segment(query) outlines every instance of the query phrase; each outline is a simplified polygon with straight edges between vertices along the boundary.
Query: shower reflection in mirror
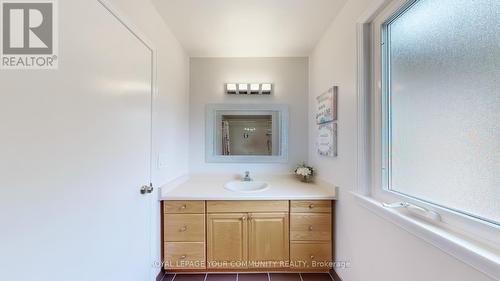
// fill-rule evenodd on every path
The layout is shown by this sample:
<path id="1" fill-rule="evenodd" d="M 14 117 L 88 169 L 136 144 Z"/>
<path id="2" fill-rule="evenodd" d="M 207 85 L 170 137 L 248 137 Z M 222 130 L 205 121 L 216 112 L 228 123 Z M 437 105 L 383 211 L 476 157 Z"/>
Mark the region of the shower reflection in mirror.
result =
<path id="1" fill-rule="evenodd" d="M 221 150 L 223 155 L 273 155 L 273 149 L 272 130 L 273 126 L 272 119 L 272 115 L 222 115 L 221 125 L 222 127 L 222 148 Z"/>

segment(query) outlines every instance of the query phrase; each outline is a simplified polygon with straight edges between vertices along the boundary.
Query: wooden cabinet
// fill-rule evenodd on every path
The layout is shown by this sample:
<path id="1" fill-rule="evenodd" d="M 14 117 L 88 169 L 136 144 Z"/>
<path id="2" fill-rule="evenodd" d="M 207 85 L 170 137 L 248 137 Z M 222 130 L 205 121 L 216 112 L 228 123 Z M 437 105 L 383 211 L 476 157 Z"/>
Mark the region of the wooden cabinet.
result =
<path id="1" fill-rule="evenodd" d="M 290 232 L 290 239 L 294 241 L 329 241 L 332 236 L 332 223 L 330 214 L 298 213 L 291 213 L 290 216 L 291 223 Z"/>
<path id="2" fill-rule="evenodd" d="M 331 242 L 327 241 L 291 241 L 290 245 L 291 259 L 291 263 L 297 268 L 310 269 L 315 270 L 313 269 L 329 268 L 332 254 Z"/>
<path id="3" fill-rule="evenodd" d="M 289 212 L 289 201 L 277 200 L 262 201 L 262 200 L 253 200 L 249 201 L 207 201 L 207 213 L 220 213 L 243 212 Z"/>
<path id="4" fill-rule="evenodd" d="M 165 269 L 172 271 L 198 270 L 223 271 L 267 271 L 271 269 L 277 270 L 316 271 L 328 271 L 332 255 L 332 202 L 325 200 L 303 200 L 297 201 L 270 200 L 266 201 L 164 201 L 163 206 L 163 232 Z"/>
<path id="5" fill-rule="evenodd" d="M 164 245 L 165 255 L 164 253 L 165 263 L 165 269 L 205 269 L 205 243 L 201 242 L 166 242 Z"/>
<path id="6" fill-rule="evenodd" d="M 164 268 L 167 270 L 173 270 L 180 269 L 184 270 L 205 269 L 206 258 L 205 253 L 205 201 L 163 201 L 163 232 Z"/>
<path id="7" fill-rule="evenodd" d="M 289 201 L 208 201 L 207 206 L 207 220 L 208 224 L 207 231 L 207 260 L 209 268 L 260 268 L 258 269 L 284 267 L 284 261 L 289 261 Z"/>
<path id="8" fill-rule="evenodd" d="M 207 268 L 245 268 L 244 262 L 247 260 L 248 254 L 248 236 L 247 213 L 221 213 L 217 214 L 207 214 Z"/>
<path id="9" fill-rule="evenodd" d="M 174 214 L 204 214 L 205 212 L 205 201 L 164 201 L 163 208 L 164 206 L 164 211 L 165 213 Z"/>
<path id="10" fill-rule="evenodd" d="M 291 201 L 291 213 L 290 234 L 291 238 L 290 247 L 290 255 L 291 267 L 299 269 L 316 270 L 329 269 L 331 265 L 332 255 L 332 208 L 331 201 L 319 201 L 312 200 L 308 201 Z"/>
<path id="11" fill-rule="evenodd" d="M 285 267 L 284 261 L 289 261 L 289 222 L 288 213 L 249 213 L 248 223 L 249 225 L 248 244 L 249 254 L 248 258 L 249 262 L 249 267 L 255 267 L 276 268 Z"/>
<path id="12" fill-rule="evenodd" d="M 290 208 L 292 213 L 331 213 L 332 211 L 332 201 L 326 200 L 297 200 L 295 201 L 291 201 L 290 204 Z"/>
<path id="13" fill-rule="evenodd" d="M 164 241 L 171 242 L 201 242 L 205 241 L 205 214 L 165 214 L 164 219 Z"/>

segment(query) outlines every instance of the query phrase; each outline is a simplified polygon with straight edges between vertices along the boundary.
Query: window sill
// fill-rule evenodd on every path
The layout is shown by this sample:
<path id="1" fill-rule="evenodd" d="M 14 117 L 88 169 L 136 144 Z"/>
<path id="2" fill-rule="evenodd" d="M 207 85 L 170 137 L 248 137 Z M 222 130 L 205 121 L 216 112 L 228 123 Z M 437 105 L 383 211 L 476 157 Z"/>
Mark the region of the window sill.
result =
<path id="1" fill-rule="evenodd" d="M 408 215 L 400 211 L 383 207 L 381 203 L 373 198 L 359 194 L 355 192 L 351 192 L 359 204 L 379 216 L 397 225 L 412 234 L 420 238 L 465 263 L 482 272 L 495 280 L 500 280 L 500 257 L 498 250 L 486 248 L 478 243 L 467 239 L 438 226 Z"/>

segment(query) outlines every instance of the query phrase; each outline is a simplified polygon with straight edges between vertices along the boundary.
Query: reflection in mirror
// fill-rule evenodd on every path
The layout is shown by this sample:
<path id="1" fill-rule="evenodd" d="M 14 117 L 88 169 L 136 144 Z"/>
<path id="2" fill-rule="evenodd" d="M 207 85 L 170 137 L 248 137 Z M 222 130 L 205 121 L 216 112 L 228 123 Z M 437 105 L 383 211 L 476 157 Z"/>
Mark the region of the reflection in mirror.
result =
<path id="1" fill-rule="evenodd" d="M 288 107 L 285 105 L 269 104 L 213 104 L 207 105 L 206 120 L 206 162 L 213 162 L 240 163 L 283 163 L 287 161 L 288 157 Z"/>
<path id="2" fill-rule="evenodd" d="M 273 149 L 273 124 L 272 115 L 222 115 L 221 122 L 222 130 L 221 155 L 276 155 L 277 148 Z"/>

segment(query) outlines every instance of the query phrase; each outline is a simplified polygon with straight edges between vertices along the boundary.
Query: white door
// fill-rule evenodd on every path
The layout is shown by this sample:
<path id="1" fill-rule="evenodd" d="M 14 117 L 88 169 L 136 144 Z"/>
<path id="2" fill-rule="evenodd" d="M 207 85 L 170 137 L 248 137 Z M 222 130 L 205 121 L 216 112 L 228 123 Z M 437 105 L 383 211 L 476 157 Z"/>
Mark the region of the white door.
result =
<path id="1" fill-rule="evenodd" d="M 101 281 L 140 281 L 149 280 L 150 269 L 150 196 L 139 194 L 140 187 L 150 182 L 151 74 L 151 51 L 96 0 L 59 1 L 59 70 L 0 70 L 0 280 L 66 281 L 70 280 Z"/>

